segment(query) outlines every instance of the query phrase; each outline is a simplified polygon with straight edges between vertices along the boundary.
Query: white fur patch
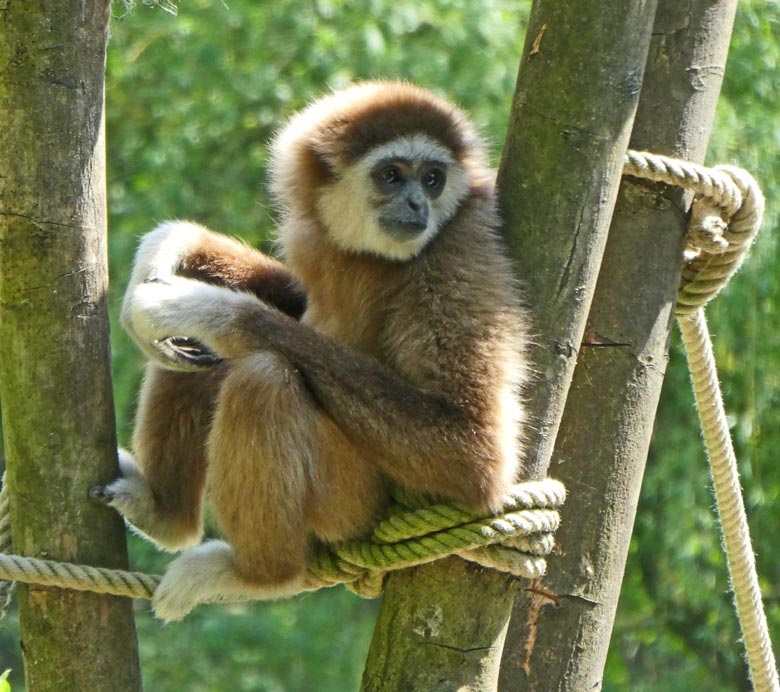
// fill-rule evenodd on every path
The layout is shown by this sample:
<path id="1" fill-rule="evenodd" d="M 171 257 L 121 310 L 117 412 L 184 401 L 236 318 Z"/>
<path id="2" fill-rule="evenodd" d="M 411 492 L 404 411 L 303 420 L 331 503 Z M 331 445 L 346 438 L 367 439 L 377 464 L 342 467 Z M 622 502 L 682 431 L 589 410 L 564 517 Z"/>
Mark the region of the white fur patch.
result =
<path id="1" fill-rule="evenodd" d="M 502 485 L 507 488 L 516 482 L 519 463 L 519 438 L 520 424 L 523 418 L 523 411 L 519 399 L 517 389 L 512 383 L 504 387 L 500 393 L 498 428 L 502 431 L 502 437 L 500 441 L 504 463 L 501 468 L 502 476 Z"/>
<path id="2" fill-rule="evenodd" d="M 233 602 L 252 599 L 262 599 L 267 600 L 292 596 L 305 588 L 303 575 L 280 585 L 266 586 L 249 584 L 240 578 L 235 570 L 232 548 L 226 542 L 214 540 L 188 550 L 170 564 L 160 584 L 155 591 L 152 603 L 156 616 L 167 622 L 181 620 L 199 603 Z"/>
<path id="3" fill-rule="evenodd" d="M 141 283 L 151 278 L 159 278 L 163 279 L 173 276 L 184 258 L 197 246 L 207 229 L 195 223 L 182 221 L 166 221 L 142 237 L 136 255 L 130 283 Z"/>
<path id="4" fill-rule="evenodd" d="M 364 158 L 342 171 L 339 180 L 323 189 L 319 197 L 318 210 L 332 240 L 344 250 L 366 252 L 395 260 L 406 260 L 418 254 L 454 214 L 468 191 L 470 183 L 466 170 L 455 162 L 447 149 L 426 135 L 416 134 L 395 139 L 370 151 Z M 427 228 L 419 235 L 410 239 L 398 239 L 385 232 L 378 223 L 376 209 L 372 203 L 375 193 L 370 173 L 378 161 L 395 158 L 406 159 L 417 165 L 425 161 L 439 161 L 447 166 L 447 180 L 442 196 L 430 201 L 430 215 Z"/>

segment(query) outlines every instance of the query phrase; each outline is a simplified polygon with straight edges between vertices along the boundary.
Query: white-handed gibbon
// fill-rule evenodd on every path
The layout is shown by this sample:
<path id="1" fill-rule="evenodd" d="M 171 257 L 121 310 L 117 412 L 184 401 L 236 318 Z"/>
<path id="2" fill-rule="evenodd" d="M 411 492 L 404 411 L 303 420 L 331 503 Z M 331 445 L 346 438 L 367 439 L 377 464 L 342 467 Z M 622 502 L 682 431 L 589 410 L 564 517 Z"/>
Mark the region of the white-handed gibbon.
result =
<path id="1" fill-rule="evenodd" d="M 482 143 L 466 116 L 457 107 L 418 87 L 396 82 L 369 82 L 324 97 L 294 117 L 272 144 L 271 187 L 283 216 L 277 239 L 284 265 L 234 240 L 187 222 L 165 222 L 142 239 L 123 306 L 122 324 L 150 359 L 139 402 L 131 453 L 120 453 L 121 478 L 93 491 L 96 498 L 117 509 L 134 527 L 164 549 L 185 551 L 170 566 L 153 599 L 154 610 L 163 620 L 179 620 L 198 603 L 244 598 L 276 598 L 306 589 L 306 557 L 314 541 L 333 542 L 365 536 L 385 510 L 389 483 L 494 511 L 517 476 L 522 407 L 518 391 L 526 376 L 527 320 L 500 235 L 493 174 L 487 167 Z M 226 540 L 201 543 L 204 495 Z"/>

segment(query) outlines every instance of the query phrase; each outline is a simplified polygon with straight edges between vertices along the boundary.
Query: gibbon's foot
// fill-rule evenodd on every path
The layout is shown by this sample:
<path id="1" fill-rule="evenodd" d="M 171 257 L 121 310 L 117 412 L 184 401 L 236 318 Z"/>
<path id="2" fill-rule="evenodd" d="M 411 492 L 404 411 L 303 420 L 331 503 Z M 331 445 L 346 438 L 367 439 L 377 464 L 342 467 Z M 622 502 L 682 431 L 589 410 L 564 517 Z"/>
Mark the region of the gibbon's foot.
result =
<path id="1" fill-rule="evenodd" d="M 219 363 L 222 359 L 193 337 L 173 336 L 160 340 L 155 340 L 152 344 L 164 359 L 187 367 L 202 368 L 207 368 Z"/>
<path id="2" fill-rule="evenodd" d="M 267 600 L 292 596 L 304 590 L 304 578 L 302 574 L 280 584 L 254 584 L 243 579 L 236 572 L 233 549 L 225 541 L 212 540 L 185 551 L 170 564 L 152 599 L 152 605 L 156 616 L 165 622 L 180 621 L 199 603 L 225 603 L 256 599 Z"/>
<path id="3" fill-rule="evenodd" d="M 126 450 L 120 449 L 118 453 L 120 477 L 106 486 L 95 485 L 89 490 L 92 500 L 112 508 L 122 515 L 131 530 L 149 540 L 162 550 L 177 552 L 197 544 L 201 538 L 200 532 L 181 529 L 176 523 L 162 516 L 157 506 L 152 489 L 131 455 Z"/>
<path id="4" fill-rule="evenodd" d="M 133 458 L 126 450 L 120 449 L 118 455 L 120 477 L 106 486 L 93 486 L 90 491 L 91 498 L 97 502 L 112 507 L 130 521 L 134 521 L 136 517 L 141 518 L 153 511 L 154 505 L 154 500 L 152 492 L 148 484 Z"/>

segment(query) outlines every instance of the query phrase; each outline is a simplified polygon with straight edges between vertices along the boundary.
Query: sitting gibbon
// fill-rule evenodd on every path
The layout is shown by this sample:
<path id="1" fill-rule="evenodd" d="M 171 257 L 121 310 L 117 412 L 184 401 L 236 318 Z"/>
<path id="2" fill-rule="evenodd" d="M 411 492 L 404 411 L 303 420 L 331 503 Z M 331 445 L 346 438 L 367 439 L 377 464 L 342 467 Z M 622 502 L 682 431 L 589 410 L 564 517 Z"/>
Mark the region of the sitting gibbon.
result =
<path id="1" fill-rule="evenodd" d="M 321 99 L 291 119 L 272 144 L 271 187 L 283 216 L 277 239 L 284 264 L 229 238 L 188 222 L 166 222 L 142 238 L 123 305 L 122 324 L 150 360 L 140 396 L 131 453 L 120 453 L 121 477 L 93 495 L 119 511 L 140 532 L 165 550 L 184 551 L 171 565 L 154 597 L 155 612 L 166 621 L 180 619 L 199 602 L 287 596 L 306 588 L 306 556 L 314 541 L 333 542 L 365 536 L 384 512 L 389 483 L 493 511 L 517 476 L 522 406 L 518 391 L 526 376 L 526 318 L 499 230 L 494 179 L 475 129 L 460 109 L 424 90 L 401 82 L 361 83 Z M 201 544 L 203 503 L 207 495 L 223 538 Z"/>

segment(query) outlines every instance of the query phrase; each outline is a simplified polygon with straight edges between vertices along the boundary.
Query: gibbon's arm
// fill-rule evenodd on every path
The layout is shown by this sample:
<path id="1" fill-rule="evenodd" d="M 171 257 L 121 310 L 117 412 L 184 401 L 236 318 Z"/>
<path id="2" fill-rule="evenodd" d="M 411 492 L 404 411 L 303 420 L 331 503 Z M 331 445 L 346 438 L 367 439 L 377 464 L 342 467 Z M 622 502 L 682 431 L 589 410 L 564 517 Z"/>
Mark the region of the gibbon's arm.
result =
<path id="1" fill-rule="evenodd" d="M 122 324 L 133 337 L 135 330 L 132 324 L 133 316 L 127 308 L 127 296 L 131 296 L 135 287 L 144 283 L 168 282 L 175 277 L 185 277 L 216 286 L 223 286 L 235 290 L 247 291 L 286 314 L 296 319 L 301 317 L 306 307 L 306 294 L 302 283 L 281 263 L 244 243 L 191 222 L 169 221 L 160 225 L 144 236 L 138 250 L 121 315 Z M 182 334 L 170 334 L 166 340 L 152 343 L 138 341 L 138 345 L 149 358 L 167 369 L 186 371 L 196 370 L 214 363 L 217 357 L 204 351 L 201 345 Z"/>
<path id="2" fill-rule="evenodd" d="M 190 336 L 223 359 L 240 358 L 269 349 L 287 359 L 298 372 L 319 405 L 367 455 L 371 455 L 388 475 L 409 489 L 449 496 L 472 506 L 496 508 L 513 479 L 516 464 L 514 426 L 504 426 L 493 402 L 485 402 L 486 415 L 458 407 L 444 396 L 423 391 L 371 357 L 356 353 L 259 301 L 252 295 L 174 276 L 165 282 L 136 284 L 125 298 L 126 325 L 138 343 L 147 345 L 176 334 Z"/>

